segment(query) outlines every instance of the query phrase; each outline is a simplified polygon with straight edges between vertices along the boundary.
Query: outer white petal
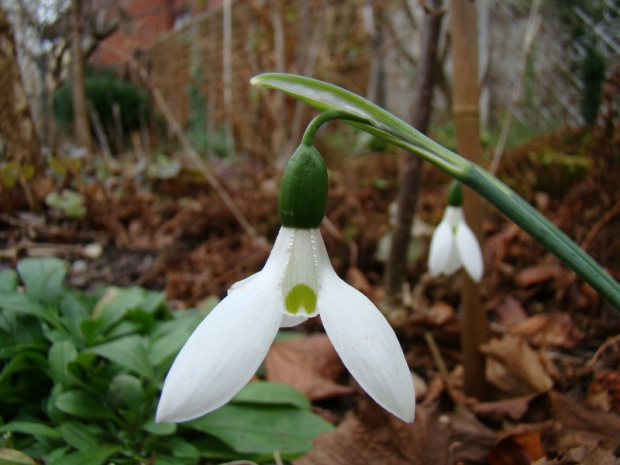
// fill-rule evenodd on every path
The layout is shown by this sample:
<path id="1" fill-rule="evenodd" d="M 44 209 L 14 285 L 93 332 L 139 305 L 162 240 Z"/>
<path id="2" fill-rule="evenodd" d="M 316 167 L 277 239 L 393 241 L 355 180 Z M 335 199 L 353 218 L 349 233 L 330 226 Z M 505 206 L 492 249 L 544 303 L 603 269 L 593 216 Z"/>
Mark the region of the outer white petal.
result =
<path id="1" fill-rule="evenodd" d="M 365 295 L 343 282 L 331 268 L 321 275 L 322 284 L 318 303 L 323 324 L 328 335 L 344 364 L 363 389 L 381 406 L 404 421 L 412 422 L 415 414 L 415 394 L 411 374 L 400 345 L 393 330 L 381 313 Z"/>
<path id="2" fill-rule="evenodd" d="M 156 416 L 157 422 L 181 422 L 201 416 L 224 405 L 250 380 L 264 358 L 278 330 L 282 315 L 281 292 L 274 281 L 277 277 L 273 272 L 268 273 L 267 266 L 260 275 L 235 290 L 211 311 L 190 337 L 176 358 L 165 381 Z"/>
<path id="3" fill-rule="evenodd" d="M 235 291 L 240 289 L 248 284 L 257 277 L 259 276 L 260 272 L 257 272 L 231 285 L 232 286 L 228 289 L 227 294 L 229 294 Z"/>
<path id="4" fill-rule="evenodd" d="M 458 254 L 456 249 L 452 227 L 446 220 L 442 220 L 437 227 L 431 240 L 428 261 L 428 266 L 430 274 L 434 277 L 443 274 L 449 275 L 458 270 L 461 265 Z"/>
<path id="5" fill-rule="evenodd" d="M 463 266 L 473 281 L 479 282 L 482 278 L 484 267 L 482 254 L 479 243 L 477 239 L 472 231 L 464 221 L 457 227 L 456 240 L 456 247 Z"/>

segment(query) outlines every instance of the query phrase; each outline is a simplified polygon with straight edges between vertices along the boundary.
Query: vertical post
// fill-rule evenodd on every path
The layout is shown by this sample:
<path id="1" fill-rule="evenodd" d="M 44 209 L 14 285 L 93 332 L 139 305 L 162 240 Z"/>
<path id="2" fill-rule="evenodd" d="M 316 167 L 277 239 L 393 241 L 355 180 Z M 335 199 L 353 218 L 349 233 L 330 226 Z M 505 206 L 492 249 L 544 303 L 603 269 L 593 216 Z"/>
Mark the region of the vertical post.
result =
<path id="1" fill-rule="evenodd" d="M 476 7 L 472 0 L 451 0 L 451 20 L 453 67 L 453 111 L 458 151 L 464 157 L 477 164 L 481 162 L 479 87 L 478 78 L 478 45 Z M 471 280 L 467 274 L 463 273 L 462 303 L 463 315 L 463 323 L 462 346 L 465 372 L 464 389 L 466 394 L 482 399 L 486 396 L 487 386 L 485 376 L 485 359 L 479 350 L 481 344 L 487 339 L 487 317 L 480 298 L 480 286 Z M 464 199 L 463 206 L 468 223 L 480 242 L 482 238 L 481 217 L 481 205 L 479 197 L 469 189 L 464 189 Z"/>

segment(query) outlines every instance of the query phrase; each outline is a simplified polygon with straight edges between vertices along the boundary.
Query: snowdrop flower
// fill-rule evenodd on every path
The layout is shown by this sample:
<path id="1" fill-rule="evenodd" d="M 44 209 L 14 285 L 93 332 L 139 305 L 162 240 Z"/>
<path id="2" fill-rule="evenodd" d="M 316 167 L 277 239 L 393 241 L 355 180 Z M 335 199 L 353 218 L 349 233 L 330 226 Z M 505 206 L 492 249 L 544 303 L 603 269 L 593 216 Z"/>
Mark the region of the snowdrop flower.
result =
<path id="1" fill-rule="evenodd" d="M 414 420 L 415 396 L 411 374 L 396 336 L 381 312 L 361 293 L 341 280 L 332 267 L 318 226 L 324 216 L 327 197 L 327 173 L 323 159 L 313 146 L 302 144 L 292 157 L 283 175 L 279 205 L 280 216 L 283 224 L 267 262 L 261 271 L 233 285 L 228 294 L 211 312 L 192 334 L 176 358 L 166 378 L 156 416 L 157 422 L 179 422 L 199 417 L 224 405 L 250 380 L 263 360 L 280 327 L 294 326 L 320 313 L 325 330 L 346 367 L 364 390 L 381 406 L 403 420 L 410 422 Z"/>
<path id="2" fill-rule="evenodd" d="M 443 218 L 437 227 L 431 241 L 428 262 L 429 273 L 434 277 L 442 274 L 449 275 L 464 267 L 469 276 L 477 283 L 481 280 L 483 273 L 483 259 L 480 246 L 474 234 L 465 221 L 463 210 L 461 206 L 462 200 L 460 185 L 456 182 L 451 185 L 449 197 L 449 204 L 446 208 Z"/>

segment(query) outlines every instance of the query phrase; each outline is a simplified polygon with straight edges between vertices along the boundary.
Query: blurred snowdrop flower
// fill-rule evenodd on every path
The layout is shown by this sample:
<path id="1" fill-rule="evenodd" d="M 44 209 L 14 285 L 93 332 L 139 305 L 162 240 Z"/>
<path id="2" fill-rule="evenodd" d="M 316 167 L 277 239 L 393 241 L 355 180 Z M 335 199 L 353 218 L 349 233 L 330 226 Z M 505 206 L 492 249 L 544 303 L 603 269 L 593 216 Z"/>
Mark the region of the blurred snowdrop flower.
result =
<path id="1" fill-rule="evenodd" d="M 474 234 L 465 221 L 463 210 L 461 206 L 462 196 L 459 183 L 452 184 L 449 197 L 449 204 L 446 209 L 443 218 L 437 227 L 431 240 L 428 261 L 428 266 L 431 276 L 451 275 L 463 267 L 470 277 L 477 283 L 481 280 L 484 269 L 482 253 L 479 243 Z"/>
<path id="2" fill-rule="evenodd" d="M 385 318 L 367 297 L 340 279 L 332 267 L 319 228 L 325 209 L 327 184 L 324 163 L 314 148 L 302 146 L 289 162 L 295 175 L 300 169 L 304 176 L 293 177 L 291 186 L 285 170 L 281 187 L 279 210 L 283 224 L 267 262 L 261 271 L 233 285 L 228 294 L 199 325 L 179 353 L 166 378 L 156 416 L 157 422 L 179 422 L 199 417 L 224 405 L 251 379 L 266 355 L 280 327 L 293 326 L 320 314 L 326 332 L 346 367 L 362 388 L 381 406 L 403 420 L 410 422 L 414 420 L 415 398 L 412 377 L 396 335 Z M 304 204 L 319 190 L 312 174 L 316 170 L 324 179 L 325 199 L 318 198 L 319 208 Z M 304 182 L 309 188 L 304 192 Z"/>

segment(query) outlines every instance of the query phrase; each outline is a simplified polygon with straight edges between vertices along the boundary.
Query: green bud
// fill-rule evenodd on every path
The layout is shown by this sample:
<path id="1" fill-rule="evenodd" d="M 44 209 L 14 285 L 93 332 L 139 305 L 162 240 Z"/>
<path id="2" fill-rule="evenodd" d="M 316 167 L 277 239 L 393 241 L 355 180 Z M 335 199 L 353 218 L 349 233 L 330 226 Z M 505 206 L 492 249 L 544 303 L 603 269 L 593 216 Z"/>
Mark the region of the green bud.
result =
<path id="1" fill-rule="evenodd" d="M 454 179 L 451 184 L 449 189 L 448 198 L 448 205 L 455 207 L 460 207 L 462 204 L 462 191 L 460 183 Z"/>
<path id="2" fill-rule="evenodd" d="M 280 188 L 279 203 L 279 213 L 282 225 L 286 227 L 306 229 L 317 228 L 320 224 L 325 214 L 327 201 L 328 185 L 327 171 L 324 160 L 317 150 L 311 145 L 306 145 L 302 143 L 293 154 L 284 171 Z"/>

